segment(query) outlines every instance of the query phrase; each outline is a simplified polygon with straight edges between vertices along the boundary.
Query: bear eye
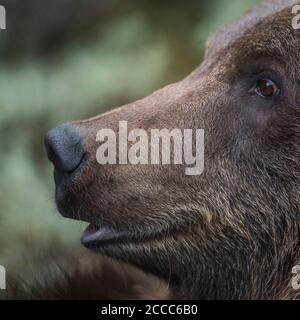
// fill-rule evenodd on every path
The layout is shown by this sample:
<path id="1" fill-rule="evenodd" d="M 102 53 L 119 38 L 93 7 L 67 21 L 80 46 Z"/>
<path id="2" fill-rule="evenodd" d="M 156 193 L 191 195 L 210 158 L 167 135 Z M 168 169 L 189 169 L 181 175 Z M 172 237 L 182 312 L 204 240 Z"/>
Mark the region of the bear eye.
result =
<path id="1" fill-rule="evenodd" d="M 256 84 L 254 91 L 256 94 L 264 98 L 268 98 L 276 96 L 279 94 L 280 90 L 278 86 L 273 80 L 269 79 L 265 78 L 267 79 L 259 79 Z"/>

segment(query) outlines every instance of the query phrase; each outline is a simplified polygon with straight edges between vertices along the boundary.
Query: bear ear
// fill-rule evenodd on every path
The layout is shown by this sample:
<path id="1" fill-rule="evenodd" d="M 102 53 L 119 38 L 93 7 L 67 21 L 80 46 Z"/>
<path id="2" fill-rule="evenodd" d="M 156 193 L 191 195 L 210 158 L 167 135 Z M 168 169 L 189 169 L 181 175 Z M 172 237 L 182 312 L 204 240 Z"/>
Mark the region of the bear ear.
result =
<path id="1" fill-rule="evenodd" d="M 206 43 L 205 58 L 209 58 L 211 56 L 225 48 L 231 43 L 242 36 L 244 32 L 252 28 L 255 24 L 260 22 L 265 18 L 278 12 L 286 8 L 290 7 L 292 12 L 292 7 L 295 5 L 300 4 L 299 0 L 267 0 L 256 6 L 254 8 L 247 11 L 241 16 L 241 18 L 228 25 L 227 25 L 215 33 L 211 35 Z"/>

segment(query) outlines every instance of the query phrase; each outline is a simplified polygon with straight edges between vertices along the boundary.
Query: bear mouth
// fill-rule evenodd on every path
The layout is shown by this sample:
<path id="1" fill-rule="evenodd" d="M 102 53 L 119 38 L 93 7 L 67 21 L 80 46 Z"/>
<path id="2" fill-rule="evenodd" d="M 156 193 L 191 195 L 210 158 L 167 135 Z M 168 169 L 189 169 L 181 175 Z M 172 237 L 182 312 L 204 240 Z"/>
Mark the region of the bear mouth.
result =
<path id="1" fill-rule="evenodd" d="M 132 232 L 120 231 L 115 229 L 111 227 L 100 227 L 95 224 L 90 223 L 83 232 L 80 239 L 82 245 L 91 250 L 96 250 L 102 247 L 113 245 L 132 244 L 130 245 L 139 244 L 147 244 L 152 241 L 159 242 L 164 239 L 171 238 L 175 238 L 179 239 L 185 235 L 185 233 L 182 229 L 181 231 L 171 228 L 167 230 L 160 230 L 150 234 L 136 234 Z"/>
<path id="2" fill-rule="evenodd" d="M 120 242 L 125 240 L 126 236 L 125 232 L 120 232 L 114 229 L 107 227 L 97 227 L 97 226 L 93 224 L 89 224 L 85 230 L 84 231 L 81 237 L 81 243 L 85 246 L 89 248 L 90 248 L 101 245 L 114 243 L 115 242 Z"/>

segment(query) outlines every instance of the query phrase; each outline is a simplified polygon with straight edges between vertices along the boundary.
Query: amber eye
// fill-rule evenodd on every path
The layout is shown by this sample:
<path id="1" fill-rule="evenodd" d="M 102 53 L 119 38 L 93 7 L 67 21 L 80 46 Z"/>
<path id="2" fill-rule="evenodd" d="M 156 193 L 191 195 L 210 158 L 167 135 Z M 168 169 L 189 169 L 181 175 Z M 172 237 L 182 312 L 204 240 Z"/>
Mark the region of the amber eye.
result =
<path id="1" fill-rule="evenodd" d="M 260 79 L 259 81 L 258 79 L 255 89 L 255 93 L 262 97 L 267 98 L 272 97 L 278 95 L 280 90 L 276 83 L 273 81 L 269 79 Z"/>

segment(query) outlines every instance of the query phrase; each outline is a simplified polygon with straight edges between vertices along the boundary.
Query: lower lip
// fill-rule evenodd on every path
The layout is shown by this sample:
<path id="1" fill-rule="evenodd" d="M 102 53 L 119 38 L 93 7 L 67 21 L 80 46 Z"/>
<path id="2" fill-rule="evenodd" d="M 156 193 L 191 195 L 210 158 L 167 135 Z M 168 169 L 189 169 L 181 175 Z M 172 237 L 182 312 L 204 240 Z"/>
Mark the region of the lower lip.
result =
<path id="1" fill-rule="evenodd" d="M 117 240 L 121 235 L 120 233 L 110 228 L 99 228 L 91 224 L 85 229 L 85 230 L 82 235 L 81 239 L 81 243 L 86 246 L 89 246 L 105 242 L 111 242 Z"/>

